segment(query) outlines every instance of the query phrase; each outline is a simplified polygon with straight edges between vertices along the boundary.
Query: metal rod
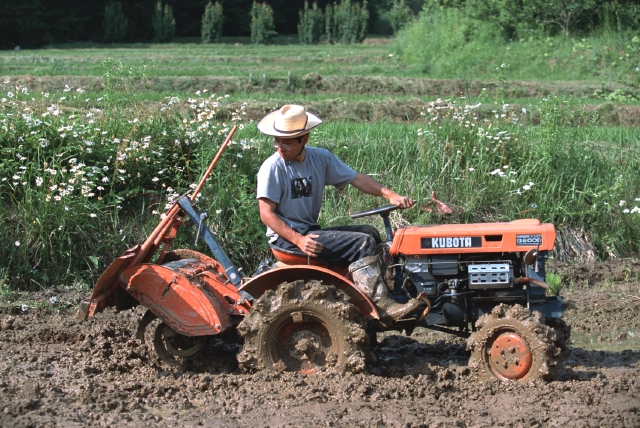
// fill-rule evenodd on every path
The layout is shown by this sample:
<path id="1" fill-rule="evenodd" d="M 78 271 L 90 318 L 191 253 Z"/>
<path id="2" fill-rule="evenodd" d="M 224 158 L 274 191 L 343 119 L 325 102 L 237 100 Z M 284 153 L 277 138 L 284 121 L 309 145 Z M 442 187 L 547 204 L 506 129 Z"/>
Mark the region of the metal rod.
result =
<path id="1" fill-rule="evenodd" d="M 230 141 L 238 126 L 234 125 L 228 135 L 223 144 L 220 148 L 216 156 L 211 163 L 209 167 L 203 176 L 200 182 L 191 196 L 191 201 L 194 201 L 204 185 L 206 180 L 216 164 L 223 152 L 226 147 Z"/>
<path id="2" fill-rule="evenodd" d="M 549 284 L 546 283 L 542 281 L 533 278 L 523 277 L 519 277 L 521 278 L 517 278 L 515 282 L 519 284 L 524 283 L 531 283 L 536 285 L 546 290 L 550 288 Z"/>

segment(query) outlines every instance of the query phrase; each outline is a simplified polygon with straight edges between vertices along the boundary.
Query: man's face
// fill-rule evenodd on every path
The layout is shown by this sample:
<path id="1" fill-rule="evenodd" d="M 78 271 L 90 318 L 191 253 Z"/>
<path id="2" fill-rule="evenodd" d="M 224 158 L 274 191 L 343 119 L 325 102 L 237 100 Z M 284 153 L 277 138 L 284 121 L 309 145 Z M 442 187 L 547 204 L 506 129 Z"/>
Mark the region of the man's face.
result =
<path id="1" fill-rule="evenodd" d="M 300 156 L 306 139 L 306 134 L 305 136 L 290 138 L 278 137 L 274 137 L 273 144 L 274 148 L 276 148 L 281 157 L 285 160 L 293 160 Z"/>

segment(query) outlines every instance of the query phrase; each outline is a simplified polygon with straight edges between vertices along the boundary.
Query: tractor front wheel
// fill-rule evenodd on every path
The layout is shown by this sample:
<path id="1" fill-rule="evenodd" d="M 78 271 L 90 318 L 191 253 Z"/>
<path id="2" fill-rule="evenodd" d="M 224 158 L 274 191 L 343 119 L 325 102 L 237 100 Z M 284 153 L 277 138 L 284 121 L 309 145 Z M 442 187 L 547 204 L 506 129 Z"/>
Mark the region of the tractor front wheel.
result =
<path id="1" fill-rule="evenodd" d="M 560 351 L 554 343 L 555 334 L 545 325 L 543 317 L 539 312 L 532 312 L 519 305 L 509 306 L 502 304 L 495 307 L 491 312 L 480 317 L 476 323 L 477 331 L 470 336 L 467 342 L 467 347 L 471 352 L 469 366 L 480 378 L 527 382 L 537 379 L 550 378 L 552 368 L 556 366 Z"/>
<path id="2" fill-rule="evenodd" d="M 253 305 L 251 311 L 238 326 L 238 331 L 244 340 L 244 346 L 237 358 L 240 366 L 245 369 L 287 371 L 309 374 L 350 371 L 355 373 L 364 371 L 370 347 L 369 337 L 366 332 L 364 320 L 355 306 L 350 303 L 347 295 L 333 286 L 314 280 L 305 281 L 300 280 L 282 284 L 275 290 L 266 291 Z"/>

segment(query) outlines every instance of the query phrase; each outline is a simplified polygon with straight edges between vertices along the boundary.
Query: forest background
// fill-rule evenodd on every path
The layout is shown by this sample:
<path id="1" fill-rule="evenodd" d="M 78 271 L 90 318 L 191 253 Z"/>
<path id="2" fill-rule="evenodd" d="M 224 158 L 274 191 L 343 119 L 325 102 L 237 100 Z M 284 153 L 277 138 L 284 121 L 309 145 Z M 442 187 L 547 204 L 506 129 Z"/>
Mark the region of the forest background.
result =
<path id="1" fill-rule="evenodd" d="M 0 49 L 11 49 L 15 47 L 30 48 L 54 44 L 77 42 L 94 43 L 103 41 L 104 34 L 102 25 L 104 20 L 106 7 L 113 0 L 98 0 L 90 2 L 80 2 L 69 0 L 27 0 L 23 1 L 1 0 L 0 8 Z M 121 2 L 123 12 L 129 23 L 127 30 L 125 42 L 130 43 L 150 42 L 155 38 L 151 19 L 157 0 L 132 0 Z M 176 38 L 200 38 L 201 20 L 208 0 L 164 0 L 163 4 L 171 6 L 176 23 Z M 224 10 L 225 19 L 222 34 L 229 37 L 249 37 L 251 18 L 250 13 L 253 0 L 218 0 Z M 271 0 L 266 2 L 273 8 L 276 31 L 282 35 L 297 35 L 298 13 L 304 6 L 304 0 Z M 392 34 L 392 29 L 386 16 L 393 2 L 389 0 L 369 0 L 366 5 L 370 13 L 369 30 L 374 34 Z M 416 15 L 424 5 L 424 0 L 407 0 L 407 4 Z M 328 0 L 320 0 L 316 2 L 321 9 L 334 2 Z"/>

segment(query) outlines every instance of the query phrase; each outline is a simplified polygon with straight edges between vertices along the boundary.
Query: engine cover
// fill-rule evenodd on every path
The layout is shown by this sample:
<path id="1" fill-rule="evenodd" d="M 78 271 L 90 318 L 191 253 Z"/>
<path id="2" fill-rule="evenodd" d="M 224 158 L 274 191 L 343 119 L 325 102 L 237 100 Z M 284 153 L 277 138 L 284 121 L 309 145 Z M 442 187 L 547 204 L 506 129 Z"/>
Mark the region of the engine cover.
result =
<path id="1" fill-rule="evenodd" d="M 510 222 L 465 224 L 452 224 L 432 226 L 407 226 L 399 228 L 396 232 L 390 251 L 391 256 L 412 256 L 446 254 L 525 252 L 531 249 L 536 249 L 540 251 L 552 251 L 556 236 L 555 227 L 551 224 L 542 224 L 538 219 L 523 219 Z"/>

